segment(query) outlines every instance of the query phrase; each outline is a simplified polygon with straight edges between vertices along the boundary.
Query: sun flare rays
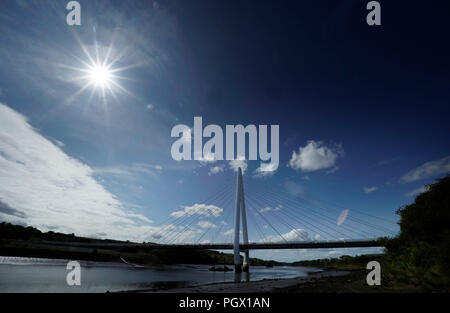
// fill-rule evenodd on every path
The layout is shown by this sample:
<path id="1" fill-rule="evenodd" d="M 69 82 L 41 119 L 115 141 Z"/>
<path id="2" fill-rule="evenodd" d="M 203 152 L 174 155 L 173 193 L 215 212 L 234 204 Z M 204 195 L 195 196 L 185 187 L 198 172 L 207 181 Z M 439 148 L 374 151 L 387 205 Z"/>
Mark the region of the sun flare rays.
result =
<path id="1" fill-rule="evenodd" d="M 137 97 L 120 83 L 120 81 L 129 79 L 119 74 L 119 73 L 137 66 L 136 64 L 127 65 L 123 65 L 121 61 L 126 55 L 124 51 L 118 52 L 114 47 L 114 37 L 109 46 L 101 46 L 96 39 L 93 46 L 88 46 L 84 44 L 76 33 L 73 34 L 79 44 L 84 57 L 72 55 L 73 59 L 78 63 L 75 65 L 65 65 L 61 64 L 62 67 L 75 73 L 69 81 L 76 83 L 80 88 L 69 97 L 69 102 L 72 102 L 86 92 L 90 90 L 90 95 L 88 99 L 88 104 L 96 98 L 101 100 L 105 106 L 108 102 L 111 97 L 118 101 L 118 94 L 127 94 L 128 96 Z"/>

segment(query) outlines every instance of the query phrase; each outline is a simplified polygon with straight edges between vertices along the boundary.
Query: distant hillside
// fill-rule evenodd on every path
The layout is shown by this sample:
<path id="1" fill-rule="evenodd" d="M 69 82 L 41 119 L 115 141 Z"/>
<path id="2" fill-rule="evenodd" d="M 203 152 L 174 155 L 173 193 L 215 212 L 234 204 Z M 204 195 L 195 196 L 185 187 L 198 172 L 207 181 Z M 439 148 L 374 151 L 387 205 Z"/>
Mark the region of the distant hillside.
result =
<path id="1" fill-rule="evenodd" d="M 233 255 L 216 251 L 187 249 L 172 250 L 156 249 L 152 250 L 134 249 L 129 249 L 125 248 L 121 251 L 102 249 L 63 247 L 46 245 L 44 241 L 73 242 L 93 243 L 100 242 L 127 242 L 105 239 L 105 240 L 81 237 L 76 236 L 73 234 L 64 234 L 51 231 L 44 233 L 37 229 L 32 227 L 25 227 L 2 222 L 0 225 L 0 255 L 9 256 L 16 256 L 69 259 L 99 261 L 115 261 L 120 262 L 120 257 L 123 257 L 133 262 L 141 264 L 207 264 L 211 265 L 220 264 L 234 264 Z M 266 261 L 252 257 L 250 260 L 251 265 L 278 265 L 282 263 L 274 261 Z"/>
<path id="2" fill-rule="evenodd" d="M 363 255 L 352 257 L 353 256 L 344 255 L 339 258 L 332 258 L 313 260 L 309 260 L 293 262 L 292 265 L 297 266 L 310 266 L 323 268 L 328 269 L 351 270 L 365 270 L 367 263 L 373 260 L 379 260 L 384 256 L 381 254 L 372 254 L 370 255 Z"/>
<path id="3" fill-rule="evenodd" d="M 120 242 L 115 240 L 104 240 L 81 237 L 76 236 L 73 234 L 67 234 L 56 232 L 51 231 L 44 233 L 37 229 L 33 227 L 24 227 L 19 225 L 15 225 L 8 223 L 2 222 L 0 225 L 0 239 L 34 240 L 38 239 L 48 241 L 73 242 Z"/>

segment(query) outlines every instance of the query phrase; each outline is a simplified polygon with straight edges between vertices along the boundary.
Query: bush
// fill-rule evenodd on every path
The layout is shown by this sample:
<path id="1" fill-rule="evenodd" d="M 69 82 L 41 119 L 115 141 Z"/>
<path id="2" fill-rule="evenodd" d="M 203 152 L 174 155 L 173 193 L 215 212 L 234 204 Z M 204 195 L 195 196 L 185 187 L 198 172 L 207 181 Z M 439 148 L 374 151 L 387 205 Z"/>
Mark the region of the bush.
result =
<path id="1" fill-rule="evenodd" d="M 404 273 L 412 283 L 431 290 L 450 290 L 450 174 L 433 184 L 427 186 L 427 190 L 416 197 L 414 203 L 400 208 L 397 212 L 400 216 L 400 233 L 398 237 L 386 242 L 387 254 L 392 261 L 392 265 Z"/>

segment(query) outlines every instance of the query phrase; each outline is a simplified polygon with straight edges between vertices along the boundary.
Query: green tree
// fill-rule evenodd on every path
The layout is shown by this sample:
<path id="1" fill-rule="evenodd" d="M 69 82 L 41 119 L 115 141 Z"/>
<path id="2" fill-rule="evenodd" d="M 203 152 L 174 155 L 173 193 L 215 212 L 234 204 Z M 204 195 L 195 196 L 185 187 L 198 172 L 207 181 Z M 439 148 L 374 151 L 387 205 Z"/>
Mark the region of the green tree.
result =
<path id="1" fill-rule="evenodd" d="M 392 262 L 403 271 L 417 284 L 428 289 L 444 289 L 448 290 L 450 286 L 450 175 L 436 181 L 436 183 L 428 185 L 426 191 L 416 197 L 414 203 L 400 208 L 397 212 L 400 216 L 400 233 L 398 237 L 388 242 L 387 247 L 388 255 L 391 256 Z"/>

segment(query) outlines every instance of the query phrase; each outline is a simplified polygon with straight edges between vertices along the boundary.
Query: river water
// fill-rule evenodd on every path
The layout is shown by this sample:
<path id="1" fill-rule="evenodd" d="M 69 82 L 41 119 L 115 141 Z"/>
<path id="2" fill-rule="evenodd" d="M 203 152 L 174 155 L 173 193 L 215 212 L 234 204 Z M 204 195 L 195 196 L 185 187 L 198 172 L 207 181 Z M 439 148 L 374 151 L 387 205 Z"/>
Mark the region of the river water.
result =
<path id="1" fill-rule="evenodd" d="M 177 265 L 140 268 L 121 263 L 81 261 L 81 286 L 67 286 L 66 277 L 69 272 L 66 268 L 68 260 L 61 260 L 37 258 L 10 257 L 0 256 L 0 292 L 75 292 L 102 293 L 108 291 L 118 291 L 189 286 L 218 282 L 244 280 L 254 281 L 263 279 L 286 278 L 306 276 L 308 272 L 316 272 L 321 270 L 315 268 L 284 266 L 278 266 L 270 268 L 264 267 L 251 267 L 248 277 L 244 272 L 239 278 L 233 271 L 227 272 L 213 272 L 208 270 L 210 266 L 202 265 Z"/>

